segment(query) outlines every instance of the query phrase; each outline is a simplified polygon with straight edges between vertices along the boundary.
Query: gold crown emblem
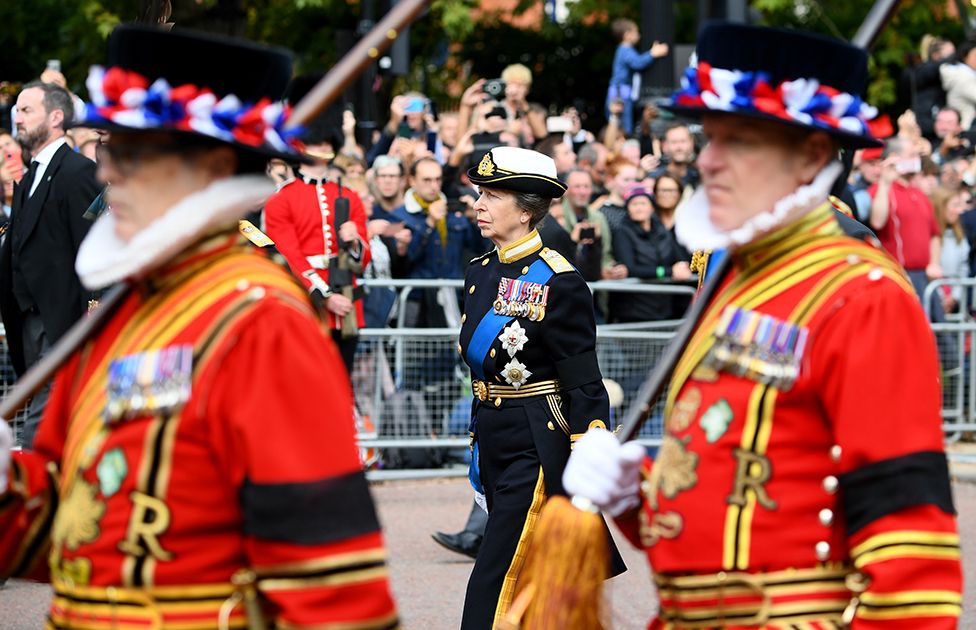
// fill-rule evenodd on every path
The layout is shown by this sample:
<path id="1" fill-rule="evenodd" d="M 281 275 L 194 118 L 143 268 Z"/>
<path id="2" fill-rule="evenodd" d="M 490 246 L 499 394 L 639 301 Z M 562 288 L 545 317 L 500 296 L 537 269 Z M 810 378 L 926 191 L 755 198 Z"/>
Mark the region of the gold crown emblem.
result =
<path id="1" fill-rule="evenodd" d="M 477 171 L 479 176 L 488 177 L 492 176 L 495 170 L 495 166 L 492 161 L 490 151 L 484 155 L 484 156 L 479 164 Z"/>

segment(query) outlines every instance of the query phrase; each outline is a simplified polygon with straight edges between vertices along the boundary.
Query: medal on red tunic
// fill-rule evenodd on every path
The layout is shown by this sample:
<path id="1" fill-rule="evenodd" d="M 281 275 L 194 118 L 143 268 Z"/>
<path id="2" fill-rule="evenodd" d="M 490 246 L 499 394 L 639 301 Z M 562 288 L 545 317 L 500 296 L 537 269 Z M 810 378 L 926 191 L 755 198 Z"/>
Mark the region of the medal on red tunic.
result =
<path id="1" fill-rule="evenodd" d="M 715 342 L 702 362 L 705 367 L 743 377 L 784 390 L 789 390 L 799 376 L 801 363 L 809 332 L 808 328 L 791 323 L 757 311 L 728 306 L 722 313 L 714 333 Z"/>
<path id="2" fill-rule="evenodd" d="M 104 415 L 107 424 L 140 416 L 174 413 L 188 401 L 191 393 L 193 358 L 193 347 L 189 345 L 176 345 L 165 348 L 124 356 L 111 362 L 109 366 L 107 401 Z"/>

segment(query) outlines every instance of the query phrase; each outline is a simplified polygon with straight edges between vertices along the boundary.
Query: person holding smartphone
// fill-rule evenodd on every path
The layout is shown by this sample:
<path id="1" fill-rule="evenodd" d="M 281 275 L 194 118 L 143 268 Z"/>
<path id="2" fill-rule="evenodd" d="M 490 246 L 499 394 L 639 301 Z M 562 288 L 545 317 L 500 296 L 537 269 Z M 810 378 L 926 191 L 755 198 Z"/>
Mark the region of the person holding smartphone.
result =
<path id="1" fill-rule="evenodd" d="M 899 138 L 889 138 L 883 152 L 880 180 L 868 190 L 872 198 L 869 220 L 869 225 L 876 233 L 883 247 L 905 268 L 920 299 L 928 282 L 942 277 L 942 270 L 939 262 L 941 255 L 941 244 L 940 233 L 931 203 L 924 192 L 910 184 L 909 177 L 921 169 L 921 160 L 915 148 Z M 931 313 L 940 322 L 942 315 L 942 308 L 935 304 L 938 308 Z"/>
<path id="2" fill-rule="evenodd" d="M 24 166 L 21 146 L 7 130 L 1 130 L 0 135 L 0 156 L 2 156 L 2 165 L 0 165 L 0 182 L 3 188 L 3 198 L 2 202 L 4 215 L 9 218 L 13 201 L 14 184 L 20 182 L 24 173 Z"/>

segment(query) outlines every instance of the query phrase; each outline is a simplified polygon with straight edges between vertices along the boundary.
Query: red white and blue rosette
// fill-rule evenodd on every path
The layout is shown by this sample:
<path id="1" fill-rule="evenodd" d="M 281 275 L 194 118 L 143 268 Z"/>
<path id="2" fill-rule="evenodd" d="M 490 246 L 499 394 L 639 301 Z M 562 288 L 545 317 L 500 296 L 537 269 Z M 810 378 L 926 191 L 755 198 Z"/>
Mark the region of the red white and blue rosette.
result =
<path id="1" fill-rule="evenodd" d="M 266 98 L 253 103 L 245 103 L 233 94 L 218 96 L 207 88 L 188 84 L 173 87 L 162 77 L 152 82 L 138 73 L 115 67 L 92 66 L 86 82 L 91 102 L 86 105 L 83 118 L 75 124 L 86 126 L 146 130 L 175 131 L 202 134 L 225 142 L 284 156 L 297 156 L 296 145 L 301 127 L 284 129 L 291 108 L 283 102 L 272 102 Z"/>
<path id="2" fill-rule="evenodd" d="M 773 86 L 767 73 L 717 68 L 704 61 L 686 70 L 682 78 L 682 88 L 673 95 L 668 109 L 681 113 L 727 112 L 761 118 L 768 118 L 794 125 L 827 131 L 853 147 L 880 146 L 879 139 L 891 135 L 893 131 L 887 116 L 881 116 L 876 108 L 863 101 L 859 96 L 840 91 L 811 78 L 800 78 L 781 82 Z"/>

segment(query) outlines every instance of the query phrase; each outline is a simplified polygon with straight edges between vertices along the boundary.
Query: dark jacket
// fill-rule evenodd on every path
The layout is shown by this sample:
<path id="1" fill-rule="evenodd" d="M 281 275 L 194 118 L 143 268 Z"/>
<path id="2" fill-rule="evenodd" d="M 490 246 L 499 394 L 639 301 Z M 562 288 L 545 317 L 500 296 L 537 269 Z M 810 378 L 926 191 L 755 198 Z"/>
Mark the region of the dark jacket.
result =
<path id="1" fill-rule="evenodd" d="M 411 230 L 412 236 L 407 252 L 409 270 L 406 277 L 422 279 L 455 278 L 463 278 L 466 261 L 463 257 L 464 250 L 473 250 L 479 243 L 480 236 L 470 221 L 463 216 L 451 213 L 447 213 L 447 243 L 442 245 L 438 230 L 427 225 L 425 213 L 415 204 L 406 201 L 405 205 L 398 208 L 393 212 L 395 221 L 402 222 Z"/>
<path id="2" fill-rule="evenodd" d="M 74 268 L 78 248 L 92 223 L 82 217 L 100 190 L 95 176 L 96 164 L 64 145 L 56 151 L 33 195 L 28 198 L 26 186 L 18 186 L 14 192 L 10 228 L 0 248 L 0 306 L 12 362 L 17 374 L 23 374 L 26 369 L 22 341 L 23 314 L 13 293 L 12 266 L 15 257 L 37 308 L 49 341 L 53 345 L 86 311 L 90 294 L 83 289 Z"/>
<path id="3" fill-rule="evenodd" d="M 940 73 L 940 67 L 943 61 L 929 61 L 904 69 L 901 80 L 901 89 L 915 115 L 924 136 L 936 143 L 937 140 L 934 133 L 934 118 L 937 111 L 946 105 L 946 94 L 943 88 Z"/>
<path id="4" fill-rule="evenodd" d="M 652 279 L 671 278 L 671 268 L 677 262 L 684 259 L 672 235 L 656 218 L 652 218 L 650 231 L 646 231 L 638 224 L 628 219 L 613 234 L 613 249 L 616 260 L 627 267 L 629 278 Z M 611 321 L 624 322 L 649 321 L 671 319 L 673 310 L 673 296 L 642 293 L 612 292 L 610 296 L 609 308 Z"/>

